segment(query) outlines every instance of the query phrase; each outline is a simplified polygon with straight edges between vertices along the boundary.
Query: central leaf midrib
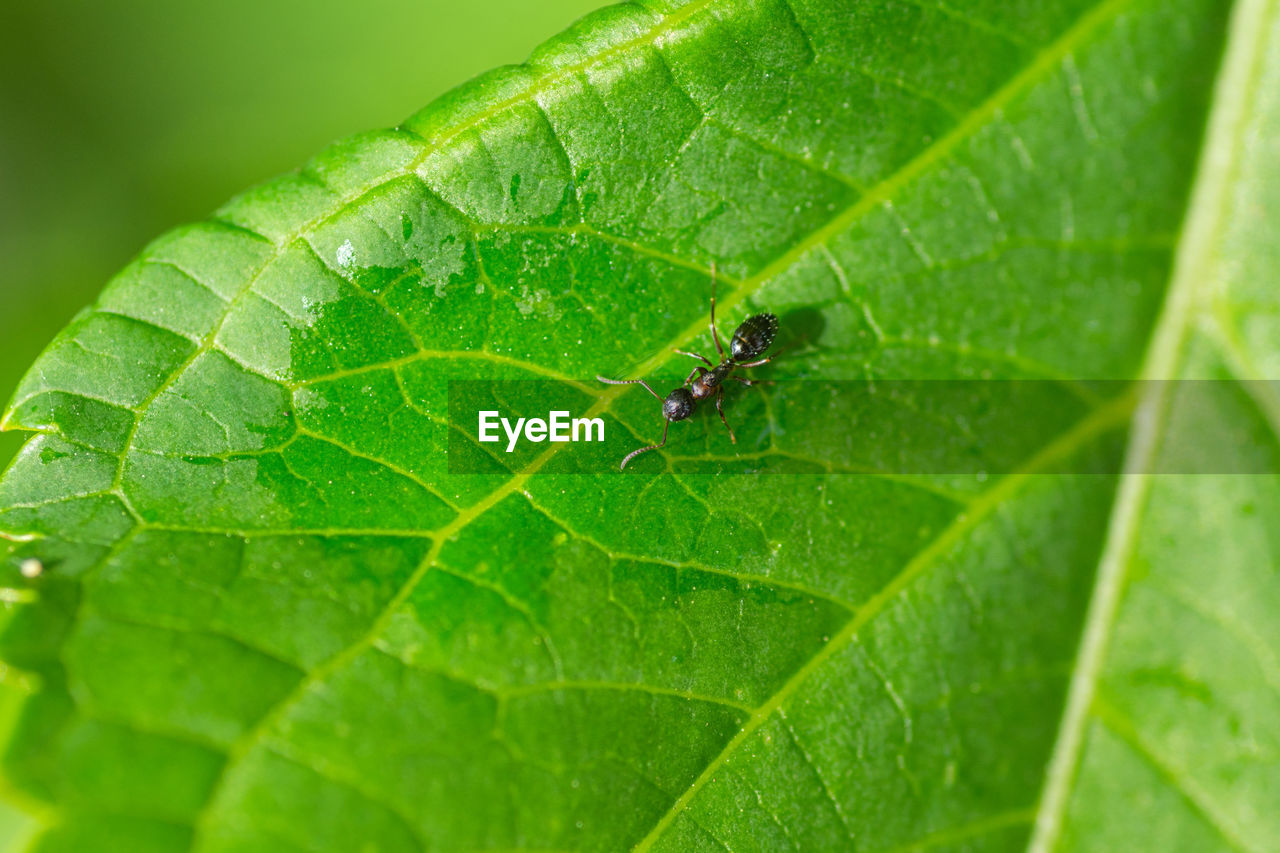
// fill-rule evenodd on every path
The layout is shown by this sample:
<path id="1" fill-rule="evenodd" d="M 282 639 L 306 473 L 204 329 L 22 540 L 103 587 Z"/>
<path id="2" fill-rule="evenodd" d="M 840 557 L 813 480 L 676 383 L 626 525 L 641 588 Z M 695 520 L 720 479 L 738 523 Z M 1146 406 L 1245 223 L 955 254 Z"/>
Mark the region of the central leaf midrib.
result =
<path id="1" fill-rule="evenodd" d="M 1046 774 L 1030 848 L 1033 853 L 1049 853 L 1057 846 L 1083 754 L 1086 724 L 1095 711 L 1095 693 L 1108 648 L 1147 503 L 1169 399 L 1169 385 L 1178 375 L 1187 342 L 1204 307 L 1198 300 L 1200 289 L 1213 280 L 1211 248 L 1221 238 L 1229 202 L 1229 187 L 1238 177 L 1240 159 L 1247 111 L 1255 96 L 1264 60 L 1263 47 L 1272 30 L 1267 22 L 1277 14 L 1277 0 L 1242 0 L 1234 7 L 1211 103 L 1213 107 L 1206 128 L 1166 297 L 1141 371 L 1143 394 L 1135 418 L 1125 462 L 1125 473 L 1112 513 L 1063 714 Z M 1274 400 L 1253 399 L 1279 439 Z M 1235 834 L 1211 819 L 1206 822 L 1233 845 L 1239 844 Z"/>

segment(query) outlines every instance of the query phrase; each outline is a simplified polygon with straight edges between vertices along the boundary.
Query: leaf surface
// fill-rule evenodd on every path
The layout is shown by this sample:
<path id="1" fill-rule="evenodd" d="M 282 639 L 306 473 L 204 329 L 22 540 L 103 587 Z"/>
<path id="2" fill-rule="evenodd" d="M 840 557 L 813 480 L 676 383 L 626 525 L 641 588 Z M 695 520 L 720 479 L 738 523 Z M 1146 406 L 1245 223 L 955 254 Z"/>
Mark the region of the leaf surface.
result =
<path id="1" fill-rule="evenodd" d="M 1096 708 L 1156 721 L 1164 699 L 1127 688 L 1118 638 L 1088 669 L 1074 667 L 1080 632 L 1153 637 L 1153 614 L 1089 604 L 1106 541 L 1150 541 L 1150 561 L 1171 546 L 1111 509 L 1134 395 L 1087 382 L 1153 376 L 1147 349 L 1158 328 L 1226 22 L 1222 4 L 1207 1 L 1062 3 L 1051 8 L 820 1 L 642 3 L 601 11 L 514 68 L 501 69 L 438 101 L 398 129 L 341 142 L 293 175 L 251 191 L 206 221 L 159 238 L 51 345 L 18 389 L 6 425 L 37 431 L 0 484 L 12 579 L 35 600 L 14 608 L 2 643 L 10 666 L 30 673 L 31 693 L 11 728 L 5 773 L 49 827 L 42 850 L 998 849 L 1090 843 L 1114 755 L 1100 724 L 1073 711 L 1084 689 Z M 673 426 L 671 445 L 618 473 L 615 447 L 652 443 L 657 405 L 622 386 L 599 390 L 595 373 L 679 382 L 689 366 L 670 347 L 712 352 L 705 311 L 713 268 L 720 277 L 719 317 L 725 330 L 751 312 L 772 310 L 795 346 L 760 375 L 831 380 L 1039 379 L 1069 387 L 1079 398 L 1045 439 L 1024 431 L 969 430 L 956 444 L 984 458 L 1016 457 L 993 476 L 904 475 L 865 461 L 887 458 L 901 434 L 812 427 L 833 404 L 784 385 L 733 395 L 731 446 L 713 413 Z M 485 474 L 450 473 L 449 382 L 549 380 L 581 396 L 618 444 L 553 449 Z M 1250 846 L 1267 836 L 1262 802 L 1231 790 L 1230 834 L 1212 841 Z M 1237 329 L 1260 376 L 1276 356 L 1261 323 Z M 1251 324 L 1263 292 L 1222 289 L 1223 315 Z M 763 475 L 708 474 L 701 465 L 737 457 Z M 1235 603 L 1251 595 L 1244 576 L 1222 582 Z M 1223 731 L 1217 747 L 1246 748 L 1259 739 Z M 1145 780 L 1154 797 L 1183 767 Z M 18 581 L 19 566 L 38 559 L 43 573 Z"/>
<path id="2" fill-rule="evenodd" d="M 1275 803 L 1280 802 L 1280 665 L 1277 627 L 1280 497 L 1280 393 L 1272 377 L 1280 375 L 1280 304 L 1274 286 L 1280 231 L 1280 8 L 1274 3 L 1244 3 L 1236 10 L 1206 146 L 1170 293 L 1145 369 L 1151 383 L 1132 432 L 1129 467 L 1139 471 L 1170 470 L 1165 461 L 1180 455 L 1179 437 L 1220 424 L 1230 425 L 1234 439 L 1209 449 L 1220 458 L 1218 470 L 1268 471 L 1268 475 L 1219 474 L 1131 476 L 1122 484 L 1068 706 L 1037 825 L 1034 849 L 1268 850 L 1280 834 Z M 1180 386 L 1162 379 L 1212 383 L 1213 394 L 1179 395 Z"/>

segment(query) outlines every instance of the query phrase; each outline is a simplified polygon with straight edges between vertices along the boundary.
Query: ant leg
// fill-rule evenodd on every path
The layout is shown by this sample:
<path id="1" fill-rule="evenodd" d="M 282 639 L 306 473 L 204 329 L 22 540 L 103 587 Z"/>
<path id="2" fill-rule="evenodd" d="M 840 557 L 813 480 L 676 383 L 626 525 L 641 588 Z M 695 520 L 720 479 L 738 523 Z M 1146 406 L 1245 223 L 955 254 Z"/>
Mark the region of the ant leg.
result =
<path id="1" fill-rule="evenodd" d="M 715 322 L 716 271 L 714 261 L 710 264 L 711 281 L 712 289 L 710 315 L 710 327 L 717 350 L 723 362 L 725 358 L 725 351 L 719 337 Z"/>
<path id="2" fill-rule="evenodd" d="M 768 363 L 778 356 L 778 352 L 773 355 L 753 362 L 736 364 L 736 367 L 743 368 L 756 367 Z"/>
<path id="3" fill-rule="evenodd" d="M 659 444 L 651 446 L 643 447 L 632 452 L 624 457 L 620 465 L 620 470 L 624 469 L 630 460 L 639 455 L 652 450 L 660 448 L 664 446 L 667 438 L 667 433 L 670 422 L 669 420 L 664 420 L 664 429 L 662 439 Z"/>
<path id="4" fill-rule="evenodd" d="M 714 363 L 702 355 L 677 349 L 673 349 L 674 352 L 700 360 L 710 367 L 714 367 Z"/>
<path id="5" fill-rule="evenodd" d="M 768 363 L 800 343 L 805 338 L 801 337 L 790 342 L 778 350 L 772 355 L 752 362 L 736 364 L 736 367 L 744 368 L 758 366 Z"/>
<path id="6" fill-rule="evenodd" d="M 642 379 L 624 380 L 616 380 L 610 379 L 597 375 L 596 379 L 604 383 L 613 385 L 640 384 L 656 398 L 662 400 L 663 398 L 656 392 Z"/>
<path id="7" fill-rule="evenodd" d="M 716 407 L 721 419 L 730 435 L 732 443 L 736 444 L 736 437 L 733 432 L 732 428 L 728 424 L 722 407 L 723 397 L 723 387 L 720 386 L 716 398 Z"/>
<path id="8" fill-rule="evenodd" d="M 707 373 L 706 369 L 701 367 L 695 367 L 693 370 L 682 384 L 683 386 L 687 386 L 695 377 L 699 377 Z"/>

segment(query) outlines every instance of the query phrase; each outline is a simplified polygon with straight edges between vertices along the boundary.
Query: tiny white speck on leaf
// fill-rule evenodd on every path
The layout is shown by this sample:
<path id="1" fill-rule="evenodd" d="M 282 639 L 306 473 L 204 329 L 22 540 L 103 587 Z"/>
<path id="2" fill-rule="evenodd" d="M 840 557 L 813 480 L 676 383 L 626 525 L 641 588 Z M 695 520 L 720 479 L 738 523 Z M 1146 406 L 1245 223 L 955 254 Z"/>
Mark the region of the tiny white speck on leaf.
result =
<path id="1" fill-rule="evenodd" d="M 354 248 L 350 240 L 345 240 L 338 248 L 336 252 L 336 260 L 339 266 L 345 268 L 351 265 L 354 255 Z"/>
<path id="2" fill-rule="evenodd" d="M 20 566 L 20 572 L 22 576 L 29 579 L 33 579 L 40 576 L 44 570 L 44 565 L 39 559 L 31 558 L 22 562 Z"/>

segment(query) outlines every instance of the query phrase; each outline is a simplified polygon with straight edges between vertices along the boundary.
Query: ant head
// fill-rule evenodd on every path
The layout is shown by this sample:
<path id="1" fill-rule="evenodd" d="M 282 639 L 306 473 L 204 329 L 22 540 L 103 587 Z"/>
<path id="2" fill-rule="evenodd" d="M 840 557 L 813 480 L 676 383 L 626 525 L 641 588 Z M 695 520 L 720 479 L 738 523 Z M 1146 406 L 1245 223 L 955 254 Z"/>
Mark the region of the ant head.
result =
<path id="1" fill-rule="evenodd" d="M 669 421 L 679 421 L 687 418 L 693 413 L 695 402 L 692 394 L 686 387 L 679 387 L 670 392 L 663 402 L 663 415 Z"/>

